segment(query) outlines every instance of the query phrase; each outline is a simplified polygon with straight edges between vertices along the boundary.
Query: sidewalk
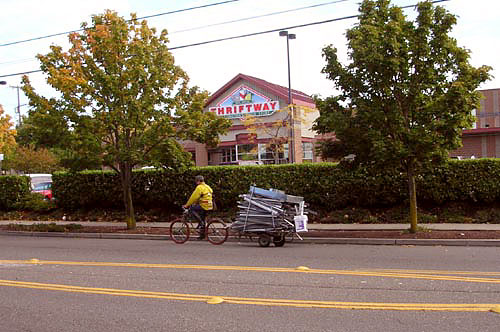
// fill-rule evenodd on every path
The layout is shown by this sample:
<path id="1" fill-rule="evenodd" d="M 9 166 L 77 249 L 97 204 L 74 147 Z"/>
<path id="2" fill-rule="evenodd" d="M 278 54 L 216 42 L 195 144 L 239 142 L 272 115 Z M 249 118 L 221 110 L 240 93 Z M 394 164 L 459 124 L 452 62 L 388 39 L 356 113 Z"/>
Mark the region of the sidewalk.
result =
<path id="1" fill-rule="evenodd" d="M 348 231 L 365 230 L 405 230 L 409 228 L 409 224 L 308 224 L 308 230 L 344 230 Z M 460 231 L 500 231 L 500 224 L 475 224 L 453 223 L 433 223 L 429 224 L 419 223 L 418 226 L 426 229 L 435 230 L 445 230 L 449 231 L 453 230 Z M 55 223 L 60 225 L 71 224 L 79 224 L 83 226 L 93 226 L 97 227 L 102 226 L 107 226 L 126 227 L 126 222 L 99 222 L 77 221 L 56 221 Z M 6 221 L 0 220 L 0 225 L 17 224 L 23 224 L 27 225 L 34 224 L 45 224 L 54 223 L 54 221 Z M 138 222 L 136 227 L 169 227 L 171 223 L 149 222 L 151 223 Z"/>
<path id="2" fill-rule="evenodd" d="M 409 224 L 308 224 L 309 233 L 299 233 L 303 241 L 295 240 L 294 242 L 301 243 L 330 244 L 373 245 L 400 245 L 451 246 L 477 246 L 500 247 L 500 238 L 492 239 L 439 239 L 377 238 L 348 238 L 332 237 L 329 231 L 401 231 L 409 229 Z M 77 238 L 123 239 L 160 240 L 169 240 L 169 235 L 139 234 L 113 233 L 85 233 L 69 232 L 65 233 L 59 232 L 38 232 L 4 231 L 0 230 L 0 235 L 23 236 L 52 237 Z M 431 230 L 452 231 L 500 231 L 500 224 L 419 224 L 419 227 Z M 79 224 L 83 226 L 104 227 L 126 227 L 126 222 L 99 222 L 57 221 L 56 224 Z M 0 225 L 17 224 L 46 224 L 53 223 L 53 221 L 0 221 Z M 147 223 L 139 222 L 136 227 L 152 227 L 165 228 L 169 227 L 171 223 Z M 239 239 L 231 236 L 228 241 L 246 242 L 248 239 Z"/>

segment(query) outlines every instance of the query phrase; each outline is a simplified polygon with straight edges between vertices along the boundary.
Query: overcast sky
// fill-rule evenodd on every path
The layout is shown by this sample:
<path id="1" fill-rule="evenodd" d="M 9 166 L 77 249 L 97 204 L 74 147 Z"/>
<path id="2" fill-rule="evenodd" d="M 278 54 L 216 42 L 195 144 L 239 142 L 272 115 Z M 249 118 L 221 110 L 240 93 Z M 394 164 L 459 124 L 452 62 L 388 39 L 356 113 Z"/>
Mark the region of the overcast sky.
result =
<path id="1" fill-rule="evenodd" d="M 199 42 L 344 17 L 357 14 L 359 0 L 335 1 L 331 0 L 241 0 L 225 4 L 147 19 L 149 26 L 169 30 L 170 48 Z M 127 19 L 133 11 L 140 17 L 220 2 L 224 0 L 179 0 L 175 1 L 155 0 L 92 0 L 80 1 L 44 0 L 0 0 L 0 45 L 12 42 L 79 29 L 82 21 L 90 22 L 92 14 L 99 14 L 110 8 Z M 286 49 L 286 40 L 276 32 L 267 34 L 173 50 L 176 61 L 190 76 L 191 83 L 213 93 L 238 73 L 248 74 L 284 86 L 288 85 Z M 288 30 L 298 37 L 290 42 L 291 74 L 292 87 L 308 94 L 319 94 L 325 97 L 336 94 L 332 84 L 321 72 L 325 64 L 321 54 L 322 47 L 331 44 L 338 48 L 341 60 L 347 62 L 345 31 L 356 23 L 356 18 Z M 500 9 L 500 0 L 451 0 L 440 4 L 459 17 L 453 33 L 459 45 L 471 50 L 471 62 L 474 66 L 487 65 L 493 67 L 492 74 L 497 77 L 481 85 L 481 89 L 500 88 L 500 24 L 498 20 Z M 5 75 L 39 69 L 39 64 L 35 57 L 38 53 L 48 53 L 50 44 L 62 45 L 64 49 L 68 49 L 67 36 L 60 36 L 6 46 L 0 46 L 0 81 L 7 81 L 7 85 L 0 85 L 0 101 L 7 113 L 17 120 L 14 111 L 18 104 L 16 89 L 8 87 L 20 85 L 21 76 L 1 77 Z M 36 90 L 50 97 L 53 93 L 45 84 L 44 76 L 39 72 L 28 75 Z M 418 0 L 392 0 L 393 5 L 403 6 L 415 4 Z M 218 23 L 255 17 L 261 17 L 228 24 L 209 26 Z M 20 105 L 27 104 L 29 100 L 20 92 Z M 404 9 L 409 18 L 415 16 L 415 9 Z M 330 4 L 294 11 L 289 10 L 326 3 Z M 26 114 L 27 106 L 21 106 L 21 113 Z M 274 15 L 270 14 L 284 11 L 288 12 Z"/>

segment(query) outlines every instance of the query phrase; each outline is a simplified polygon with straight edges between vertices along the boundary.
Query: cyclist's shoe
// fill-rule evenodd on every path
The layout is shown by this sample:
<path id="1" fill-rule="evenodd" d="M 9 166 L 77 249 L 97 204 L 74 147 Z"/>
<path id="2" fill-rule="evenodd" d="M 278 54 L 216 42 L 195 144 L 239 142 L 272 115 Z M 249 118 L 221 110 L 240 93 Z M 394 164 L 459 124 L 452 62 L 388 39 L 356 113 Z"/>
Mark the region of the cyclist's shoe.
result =
<path id="1" fill-rule="evenodd" d="M 199 237 L 198 235 L 198 240 L 204 240 L 205 238 L 205 232 L 200 232 Z"/>

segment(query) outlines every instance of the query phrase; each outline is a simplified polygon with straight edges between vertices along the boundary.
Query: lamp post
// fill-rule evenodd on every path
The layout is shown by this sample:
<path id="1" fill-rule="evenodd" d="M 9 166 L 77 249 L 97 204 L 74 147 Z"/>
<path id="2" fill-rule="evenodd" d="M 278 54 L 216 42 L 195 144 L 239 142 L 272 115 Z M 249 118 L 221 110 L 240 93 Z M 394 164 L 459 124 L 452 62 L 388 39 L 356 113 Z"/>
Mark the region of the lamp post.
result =
<path id="1" fill-rule="evenodd" d="M 290 135 L 291 139 L 289 150 L 289 155 L 290 163 L 294 163 L 295 159 L 294 152 L 294 126 L 293 111 L 292 101 L 291 84 L 290 65 L 289 42 L 290 39 L 296 39 L 296 34 L 289 34 L 288 31 L 279 31 L 279 36 L 286 37 L 287 45 L 287 51 L 288 73 L 288 107 L 291 107 L 290 113 L 291 131 Z"/>

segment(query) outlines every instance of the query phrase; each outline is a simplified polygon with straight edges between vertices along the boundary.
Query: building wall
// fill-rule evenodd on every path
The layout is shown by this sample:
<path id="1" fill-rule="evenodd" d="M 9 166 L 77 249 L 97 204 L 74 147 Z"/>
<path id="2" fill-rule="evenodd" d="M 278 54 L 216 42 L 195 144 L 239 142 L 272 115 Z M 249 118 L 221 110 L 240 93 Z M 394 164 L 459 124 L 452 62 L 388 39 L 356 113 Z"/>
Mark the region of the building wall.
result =
<path id="1" fill-rule="evenodd" d="M 450 153 L 450 156 L 455 157 L 471 158 L 471 156 L 478 158 L 500 158 L 500 89 L 491 89 L 487 90 L 479 90 L 483 96 L 480 102 L 481 105 L 479 109 L 475 111 L 476 121 L 474 129 L 464 131 L 462 135 L 462 147 Z"/>
<path id="2" fill-rule="evenodd" d="M 460 157 L 468 159 L 473 156 L 477 158 L 478 157 L 482 157 L 483 153 L 482 152 L 482 136 L 472 136 L 470 137 L 462 137 L 462 147 L 454 151 L 449 155 L 452 157 Z"/>
<path id="3" fill-rule="evenodd" d="M 487 128 L 500 127 L 500 89 L 491 89 L 487 90 L 480 90 L 484 97 L 481 101 L 481 105 L 480 109 L 476 112 L 477 122 L 477 128 Z"/>

